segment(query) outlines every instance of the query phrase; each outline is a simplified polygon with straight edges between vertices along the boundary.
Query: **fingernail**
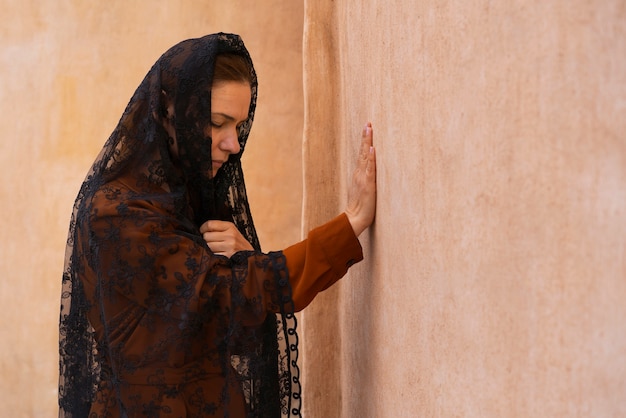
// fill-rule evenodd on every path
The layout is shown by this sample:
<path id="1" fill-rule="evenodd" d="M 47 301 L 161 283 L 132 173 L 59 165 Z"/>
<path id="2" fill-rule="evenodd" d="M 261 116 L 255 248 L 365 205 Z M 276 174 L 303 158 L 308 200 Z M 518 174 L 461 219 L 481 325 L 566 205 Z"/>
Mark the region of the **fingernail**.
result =
<path id="1" fill-rule="evenodd" d="M 366 133 L 368 136 L 371 132 L 371 127 L 369 126 L 367 127 L 366 128 Z"/>
<path id="2" fill-rule="evenodd" d="M 369 151 L 369 152 L 371 155 L 374 151 L 374 147 L 372 146 L 370 146 Z"/>

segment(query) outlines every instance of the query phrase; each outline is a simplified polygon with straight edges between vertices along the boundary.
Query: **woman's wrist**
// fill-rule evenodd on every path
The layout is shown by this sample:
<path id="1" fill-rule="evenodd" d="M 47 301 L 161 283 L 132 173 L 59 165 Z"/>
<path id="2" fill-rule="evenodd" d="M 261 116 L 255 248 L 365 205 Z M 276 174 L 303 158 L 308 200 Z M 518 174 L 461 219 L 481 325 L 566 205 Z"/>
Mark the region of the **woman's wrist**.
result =
<path id="1" fill-rule="evenodd" d="M 366 229 L 367 229 L 368 225 L 361 220 L 360 221 L 359 217 L 351 214 L 347 211 L 345 211 L 346 217 L 347 215 L 348 220 L 351 225 L 354 232 L 357 237 Z"/>

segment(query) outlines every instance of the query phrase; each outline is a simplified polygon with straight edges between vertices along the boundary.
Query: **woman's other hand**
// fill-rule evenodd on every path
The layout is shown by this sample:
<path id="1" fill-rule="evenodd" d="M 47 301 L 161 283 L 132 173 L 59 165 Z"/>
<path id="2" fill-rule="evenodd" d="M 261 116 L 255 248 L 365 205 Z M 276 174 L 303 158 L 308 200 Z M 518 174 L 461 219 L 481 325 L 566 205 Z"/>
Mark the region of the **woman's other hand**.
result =
<path id="1" fill-rule="evenodd" d="M 356 235 L 359 236 L 365 229 L 371 225 L 374 219 L 376 210 L 376 160 L 375 149 L 373 146 L 373 132 L 371 123 L 368 123 L 363 130 L 357 165 L 352 178 L 352 182 L 348 191 L 348 202 L 345 212 L 349 220 Z"/>
<path id="2" fill-rule="evenodd" d="M 252 246 L 243 236 L 234 224 L 231 222 L 216 220 L 210 220 L 201 225 L 200 232 L 203 234 L 203 238 L 213 253 L 230 257 L 238 251 L 249 250 L 253 250 Z"/>

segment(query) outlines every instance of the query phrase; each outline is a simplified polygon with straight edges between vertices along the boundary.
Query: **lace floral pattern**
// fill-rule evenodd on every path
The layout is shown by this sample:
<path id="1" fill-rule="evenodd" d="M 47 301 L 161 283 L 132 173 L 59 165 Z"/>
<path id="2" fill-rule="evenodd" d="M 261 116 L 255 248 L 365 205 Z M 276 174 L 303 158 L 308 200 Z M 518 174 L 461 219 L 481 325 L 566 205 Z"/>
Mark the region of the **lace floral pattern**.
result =
<path id="1" fill-rule="evenodd" d="M 171 48 L 156 62 L 134 94 L 119 123 L 92 166 L 78 194 L 70 223 L 62 285 L 60 329 L 59 417 L 263 417 L 300 416 L 300 387 L 297 363 L 298 347 L 294 309 L 285 261 L 281 252 L 262 254 L 249 209 L 240 159 L 253 121 L 257 89 L 256 76 L 248 53 L 239 36 L 222 33 L 185 41 Z M 211 178 L 211 142 L 203 133 L 210 120 L 210 90 L 215 57 L 222 52 L 241 55 L 248 61 L 252 79 L 252 97 L 248 118 L 239 131 L 240 154 L 232 155 L 215 178 Z M 209 219 L 232 220 L 256 250 L 236 253 L 231 259 L 212 254 L 198 230 L 201 223 Z M 174 158 L 169 145 L 170 137 L 163 125 L 162 91 L 173 98 L 178 155 Z"/>

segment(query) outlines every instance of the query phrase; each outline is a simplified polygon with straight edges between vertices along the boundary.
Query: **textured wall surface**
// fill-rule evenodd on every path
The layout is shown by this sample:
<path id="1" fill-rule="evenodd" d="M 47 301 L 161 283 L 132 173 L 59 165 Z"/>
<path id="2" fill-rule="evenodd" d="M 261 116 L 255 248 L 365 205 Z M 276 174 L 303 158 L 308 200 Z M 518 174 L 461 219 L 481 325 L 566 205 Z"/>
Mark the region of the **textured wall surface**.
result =
<path id="1" fill-rule="evenodd" d="M 256 118 L 244 159 L 249 197 L 263 246 L 267 250 L 283 248 L 299 239 L 301 212 L 301 147 L 303 108 L 302 87 L 302 39 L 303 3 L 268 0 L 257 2 L 240 0 L 226 2 L 186 1 L 45 1 L 41 2 L 1 0 L 2 20 L 0 27 L 0 159 L 2 215 L 0 222 L 0 391 L 1 416 L 9 417 L 55 417 L 58 370 L 58 323 L 61 275 L 66 235 L 74 198 L 89 166 L 113 129 L 132 94 L 150 67 L 167 48 L 184 39 L 220 31 L 241 33 L 255 62 L 260 84 Z"/>
<path id="2" fill-rule="evenodd" d="M 374 229 L 362 237 L 366 258 L 337 286 L 321 295 L 304 313 L 304 401 L 306 417 L 626 417 L 626 100 L 626 4 L 623 0 L 489 1 L 322 1 L 305 1 L 303 62 L 305 66 L 304 229 L 325 221 L 345 205 L 345 188 L 363 123 L 372 120 L 378 153 L 379 207 Z"/>

